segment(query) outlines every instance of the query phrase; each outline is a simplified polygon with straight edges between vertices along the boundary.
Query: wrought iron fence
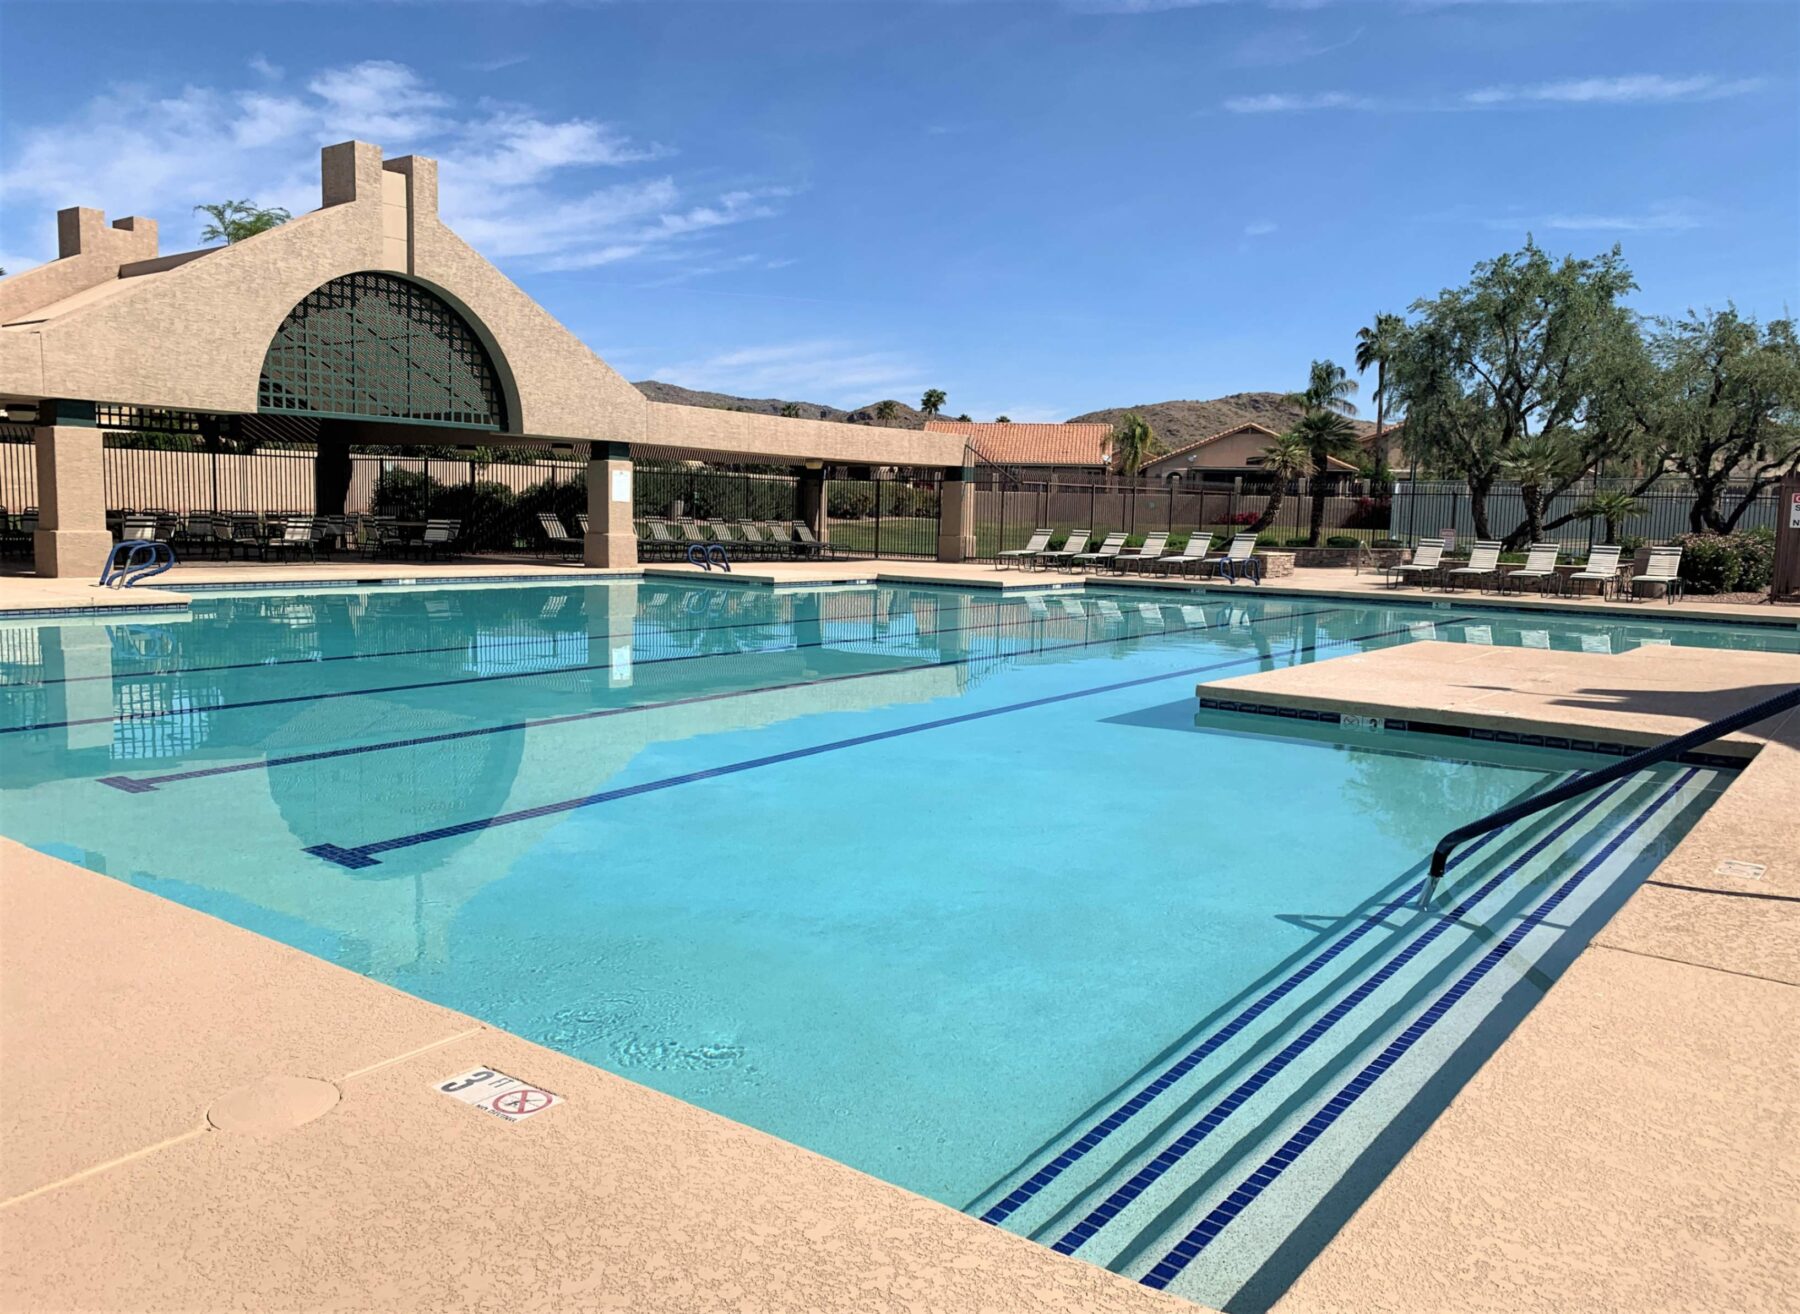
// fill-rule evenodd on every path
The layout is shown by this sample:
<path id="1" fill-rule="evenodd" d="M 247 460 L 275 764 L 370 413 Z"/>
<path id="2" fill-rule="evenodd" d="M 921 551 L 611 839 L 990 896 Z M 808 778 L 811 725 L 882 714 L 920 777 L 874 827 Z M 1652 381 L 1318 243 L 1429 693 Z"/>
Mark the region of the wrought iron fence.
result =
<path id="1" fill-rule="evenodd" d="M 856 555 L 896 558 L 932 558 L 936 556 L 940 508 L 940 483 L 936 478 L 880 475 L 864 479 L 829 479 L 825 485 L 828 539 L 837 549 Z"/>
<path id="2" fill-rule="evenodd" d="M 1476 536 L 1470 491 L 1462 481 L 1406 481 L 1395 486 L 1390 534 L 1408 544 L 1453 530 L 1460 541 L 1472 541 Z M 1696 499 L 1686 479 L 1667 478 L 1634 497 L 1642 511 L 1619 520 L 1613 528 L 1617 538 L 1632 546 L 1665 543 L 1692 530 L 1690 516 Z M 1543 517 L 1545 541 L 1556 541 L 1567 551 L 1584 551 L 1606 540 L 1605 519 L 1574 513 L 1598 492 L 1632 492 L 1638 481 L 1609 479 L 1583 482 L 1553 500 Z M 1744 484 L 1724 489 L 1719 505 L 1727 516 L 1744 506 L 1735 528 L 1740 531 L 1776 527 L 1778 490 L 1771 488 L 1752 494 Z M 1525 521 L 1524 506 L 1517 483 L 1497 484 L 1487 498 L 1488 529 L 1497 537 L 1505 537 Z"/>

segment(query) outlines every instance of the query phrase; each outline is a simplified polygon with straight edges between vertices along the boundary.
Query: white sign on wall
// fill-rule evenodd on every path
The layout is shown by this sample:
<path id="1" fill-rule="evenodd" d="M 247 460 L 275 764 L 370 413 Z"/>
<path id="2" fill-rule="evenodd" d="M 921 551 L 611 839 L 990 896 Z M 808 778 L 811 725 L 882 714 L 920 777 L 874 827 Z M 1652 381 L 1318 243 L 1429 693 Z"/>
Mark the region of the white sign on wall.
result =
<path id="1" fill-rule="evenodd" d="M 632 503 L 632 476 L 629 468 L 611 471 L 611 501 L 615 503 Z"/>

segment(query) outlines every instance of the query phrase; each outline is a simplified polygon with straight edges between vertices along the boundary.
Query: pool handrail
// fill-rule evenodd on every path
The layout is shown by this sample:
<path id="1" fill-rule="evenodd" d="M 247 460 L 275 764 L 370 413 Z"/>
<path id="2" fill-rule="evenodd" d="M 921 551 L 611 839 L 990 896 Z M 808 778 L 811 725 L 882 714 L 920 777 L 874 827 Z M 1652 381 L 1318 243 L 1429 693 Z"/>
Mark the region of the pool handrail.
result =
<path id="1" fill-rule="evenodd" d="M 1438 880 L 1443 876 L 1452 851 L 1462 842 L 1502 827 L 1661 762 L 1669 760 L 1775 714 L 1800 707 L 1800 683 L 1790 689 L 1683 734 L 1647 748 L 1617 762 L 1583 775 L 1445 833 L 1432 853 L 1429 875 L 1421 888 L 1419 908 L 1428 908 Z"/>

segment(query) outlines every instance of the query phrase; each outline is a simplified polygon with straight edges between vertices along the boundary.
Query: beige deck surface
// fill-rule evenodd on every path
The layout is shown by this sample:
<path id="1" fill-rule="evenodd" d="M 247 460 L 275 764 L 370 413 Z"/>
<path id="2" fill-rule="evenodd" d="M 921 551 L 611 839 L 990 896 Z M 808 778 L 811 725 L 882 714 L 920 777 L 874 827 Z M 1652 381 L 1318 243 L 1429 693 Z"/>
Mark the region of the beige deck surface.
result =
<path id="1" fill-rule="evenodd" d="M 1800 1286 L 1800 713 L 1787 713 L 1738 737 L 1758 754 L 1278 1303 L 1277 1314 L 1329 1311 L 1793 1311 Z M 1666 738 L 1800 681 L 1800 656 L 1696 649 L 1637 649 L 1620 656 L 1424 643 L 1216 682 L 1208 694 L 1371 715 L 1419 715 L 1451 724 L 1600 731 L 1621 740 Z M 1718 873 L 1725 858 L 1766 865 L 1760 879 Z"/>
<path id="2" fill-rule="evenodd" d="M 9 1203 L 0 1206 L 0 1307 L 10 1310 L 605 1309 L 652 1311 L 1178 1311 L 1195 1309 L 810 1153 L 152 895 L 0 841 L 0 1135 Z M 334 1081 L 343 1098 L 318 1120 L 272 1136 L 208 1130 L 207 1108 L 233 1088 L 281 1074 Z M 562 1095 L 568 1103 L 511 1125 L 436 1092 L 437 1081 L 488 1064 Z"/>

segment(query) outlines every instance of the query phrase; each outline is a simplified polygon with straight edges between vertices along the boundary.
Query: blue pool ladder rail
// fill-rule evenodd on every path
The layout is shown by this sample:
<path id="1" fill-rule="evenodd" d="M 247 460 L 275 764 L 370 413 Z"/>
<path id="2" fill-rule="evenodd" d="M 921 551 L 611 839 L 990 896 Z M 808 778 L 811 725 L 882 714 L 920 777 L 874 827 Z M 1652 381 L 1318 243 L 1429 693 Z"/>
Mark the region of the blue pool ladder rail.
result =
<path id="1" fill-rule="evenodd" d="M 689 546 L 686 554 L 688 562 L 699 566 L 704 570 L 711 571 L 716 563 L 718 568 L 727 573 L 731 572 L 729 555 L 724 547 L 717 543 L 697 543 Z"/>
<path id="2" fill-rule="evenodd" d="M 1800 707 L 1800 685 L 1741 709 L 1734 713 L 1526 799 L 1445 833 L 1432 853 L 1430 871 L 1420 893 L 1420 908 L 1428 908 L 1438 880 L 1443 876 L 1451 854 L 1458 844 L 1657 764 L 1672 759 L 1778 713 Z"/>
<path id="3" fill-rule="evenodd" d="M 99 586 L 113 588 L 132 587 L 153 576 L 165 572 L 178 563 L 171 545 L 160 540 L 126 539 L 114 546 L 98 581 Z"/>

